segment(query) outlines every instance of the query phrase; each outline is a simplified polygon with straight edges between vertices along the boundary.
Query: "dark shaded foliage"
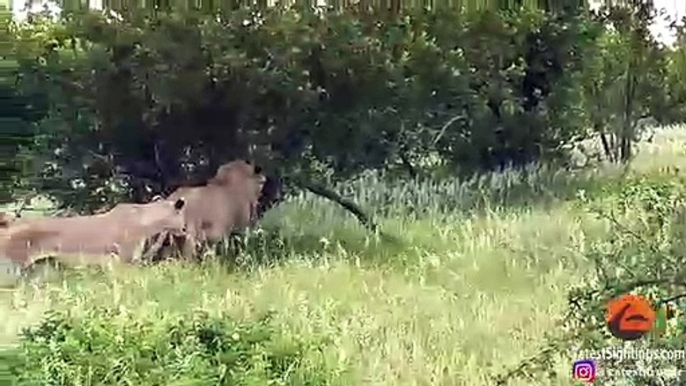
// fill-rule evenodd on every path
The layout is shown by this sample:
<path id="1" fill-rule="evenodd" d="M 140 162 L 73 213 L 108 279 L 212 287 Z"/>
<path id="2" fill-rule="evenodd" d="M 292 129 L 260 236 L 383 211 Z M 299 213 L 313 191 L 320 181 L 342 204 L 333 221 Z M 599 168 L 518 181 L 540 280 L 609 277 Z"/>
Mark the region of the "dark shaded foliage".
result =
<path id="1" fill-rule="evenodd" d="M 395 17 L 355 11 L 321 13 L 303 8 L 261 10 L 239 9 L 220 18 L 199 13 L 124 13 L 123 20 L 93 13 L 76 13 L 37 40 L 23 31 L 16 40 L 21 73 L 20 91 L 24 94 L 39 92 L 49 95 L 49 116 L 37 125 L 40 140 L 33 150 L 54 162 L 39 170 L 38 188 L 59 198 L 62 203 L 85 211 L 126 198 L 139 202 L 183 184 L 202 183 L 222 162 L 244 157 L 263 164 L 271 177 L 318 181 L 328 173 L 337 181 L 368 169 L 398 170 L 413 177 L 423 173 L 422 161 L 432 154 L 456 171 L 467 173 L 565 157 L 565 145 L 584 134 L 583 97 L 573 89 L 584 68 L 583 59 L 599 30 L 588 27 L 595 22 L 577 13 L 550 14 L 533 10 L 486 11 L 470 14 L 447 10 L 438 13 L 419 10 L 403 10 Z M 275 195 L 269 190 L 280 184 L 268 184 L 265 196 Z M 260 210 L 267 210 L 271 200 L 265 200 Z"/>

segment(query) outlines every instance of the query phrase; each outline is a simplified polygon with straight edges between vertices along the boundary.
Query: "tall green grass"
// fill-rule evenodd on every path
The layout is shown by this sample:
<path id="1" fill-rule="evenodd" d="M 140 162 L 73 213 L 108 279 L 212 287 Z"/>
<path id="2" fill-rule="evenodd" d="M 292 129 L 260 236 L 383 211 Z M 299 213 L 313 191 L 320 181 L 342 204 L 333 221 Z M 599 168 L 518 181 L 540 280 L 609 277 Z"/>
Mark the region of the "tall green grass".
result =
<path id="1" fill-rule="evenodd" d="M 96 384 L 83 374 L 117 374 L 119 383 L 155 384 L 135 371 L 137 361 L 150 345 L 159 348 L 159 358 L 147 363 L 167 382 L 215 379 L 209 366 L 233 368 L 245 384 L 270 381 L 287 384 L 334 385 L 493 385 L 492 376 L 536 353 L 546 334 L 556 329 L 556 320 L 566 308 L 567 290 L 587 273 L 586 251 L 608 235 L 606 225 L 584 211 L 575 198 L 581 189 L 593 200 L 603 186 L 622 187 L 622 180 L 638 174 L 667 179 L 663 168 L 683 162 L 684 129 L 662 131 L 653 144 L 646 144 L 630 172 L 605 167 L 573 172 L 535 166 L 525 171 L 510 171 L 464 180 L 390 182 L 381 175 L 366 175 L 337 189 L 380 218 L 382 231 L 393 238 L 368 234 L 347 211 L 310 194 L 299 194 L 267 214 L 259 228 L 247 237 L 248 250 L 231 267 L 212 261 L 197 267 L 172 262 L 150 267 L 117 267 L 108 271 L 69 271 L 51 283 L 27 284 L 13 292 L 0 295 L 0 343 L 32 358 L 25 370 L 34 380 L 61 379 L 67 384 Z M 208 317 L 197 326 L 237 325 L 269 331 L 250 358 L 242 362 L 222 362 L 221 351 L 205 351 L 194 337 L 180 348 L 189 362 L 180 368 L 170 347 L 172 336 L 164 334 L 180 320 L 191 320 L 201 313 Z M 73 327 L 63 334 L 71 338 L 65 344 L 54 331 L 55 319 L 66 325 L 98 330 L 98 347 L 108 353 L 108 361 L 88 361 L 88 340 Z M 539 384 L 570 384 L 570 365 L 561 355 L 555 366 L 560 378 Z M 20 336 L 27 325 L 45 329 L 43 341 Z M 266 368 L 266 360 L 286 351 L 288 366 Z M 44 311 L 60 312 L 45 323 Z M 512 385 L 530 385 L 530 381 L 513 380 Z"/>

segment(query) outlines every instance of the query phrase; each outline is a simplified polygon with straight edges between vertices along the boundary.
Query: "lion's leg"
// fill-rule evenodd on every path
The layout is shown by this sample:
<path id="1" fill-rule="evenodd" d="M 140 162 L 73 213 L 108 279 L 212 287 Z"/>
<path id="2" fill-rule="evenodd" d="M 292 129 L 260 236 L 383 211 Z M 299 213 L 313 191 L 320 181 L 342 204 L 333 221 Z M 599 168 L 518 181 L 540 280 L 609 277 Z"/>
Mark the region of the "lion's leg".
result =
<path id="1" fill-rule="evenodd" d="M 198 240 L 195 234 L 190 233 L 183 237 L 176 240 L 181 241 L 181 251 L 182 257 L 185 261 L 189 262 L 195 260 L 197 252 Z"/>
<path id="2" fill-rule="evenodd" d="M 164 254 L 163 245 L 171 235 L 167 232 L 163 232 L 158 234 L 151 240 L 150 239 L 146 240 L 146 243 L 153 243 L 147 249 L 143 251 L 141 255 L 141 259 L 145 262 L 152 262 L 156 260 L 164 258 Z"/>
<path id="3" fill-rule="evenodd" d="M 62 271 L 64 266 L 58 259 L 48 253 L 47 255 L 42 255 L 32 258 L 30 262 L 19 270 L 19 277 L 28 281 L 42 281 L 50 278 Z"/>
<path id="4" fill-rule="evenodd" d="M 136 263 L 136 251 L 137 247 L 135 243 L 129 241 L 127 242 L 123 242 L 119 244 L 118 253 L 116 253 L 117 258 L 118 256 L 119 261 L 123 262 L 127 264 L 131 264 Z"/>

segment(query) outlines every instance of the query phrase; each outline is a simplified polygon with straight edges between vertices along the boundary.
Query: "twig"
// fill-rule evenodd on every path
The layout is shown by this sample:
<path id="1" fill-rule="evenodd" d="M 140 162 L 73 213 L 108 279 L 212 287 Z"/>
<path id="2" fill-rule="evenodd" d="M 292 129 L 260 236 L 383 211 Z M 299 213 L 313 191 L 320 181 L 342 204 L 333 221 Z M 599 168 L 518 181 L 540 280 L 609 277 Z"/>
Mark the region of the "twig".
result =
<path id="1" fill-rule="evenodd" d="M 456 115 L 449 120 L 442 126 L 441 130 L 434 140 L 432 145 L 434 145 L 434 147 L 443 136 L 448 128 L 450 126 L 455 122 L 460 119 L 465 117 L 462 115 Z"/>
<path id="2" fill-rule="evenodd" d="M 613 294 L 621 294 L 633 291 L 635 289 L 641 287 L 655 285 L 662 286 L 666 286 L 666 285 L 686 288 L 686 282 L 678 281 L 667 279 L 649 279 L 644 280 L 639 280 L 620 287 L 616 287 L 615 289 L 611 289 L 607 287 L 604 289 Z"/>
<path id="3" fill-rule="evenodd" d="M 686 298 L 686 294 L 681 294 L 669 298 L 657 301 L 656 304 L 662 304 L 675 301 L 684 298 Z"/>
<path id="4" fill-rule="evenodd" d="M 656 249 L 654 245 L 650 243 L 646 240 L 640 235 L 622 224 L 617 220 L 616 220 L 612 214 L 602 216 L 611 221 L 613 225 L 614 225 L 644 244 L 648 245 L 652 252 L 653 252 L 659 255 L 660 251 Z"/>

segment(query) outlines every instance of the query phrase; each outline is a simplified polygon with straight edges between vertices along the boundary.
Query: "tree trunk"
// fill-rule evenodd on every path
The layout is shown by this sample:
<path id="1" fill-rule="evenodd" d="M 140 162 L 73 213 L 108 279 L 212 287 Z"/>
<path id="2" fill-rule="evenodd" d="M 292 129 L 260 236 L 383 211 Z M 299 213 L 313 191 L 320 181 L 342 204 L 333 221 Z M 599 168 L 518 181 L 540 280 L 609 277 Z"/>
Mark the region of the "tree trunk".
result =
<path id="1" fill-rule="evenodd" d="M 635 102 L 635 79 L 633 62 L 629 61 L 627 68 L 625 93 L 623 119 L 621 132 L 620 153 L 620 159 L 622 163 L 627 163 L 631 158 L 631 145 L 633 140 L 635 127 L 633 110 Z"/>
<path id="2" fill-rule="evenodd" d="M 600 132 L 600 137 L 604 152 L 606 156 L 610 162 L 615 162 L 613 154 L 613 150 L 610 142 L 607 137 L 607 135 L 608 134 Z"/>

